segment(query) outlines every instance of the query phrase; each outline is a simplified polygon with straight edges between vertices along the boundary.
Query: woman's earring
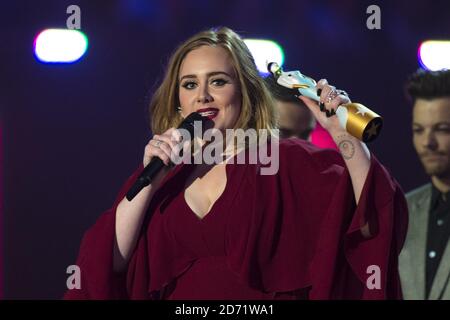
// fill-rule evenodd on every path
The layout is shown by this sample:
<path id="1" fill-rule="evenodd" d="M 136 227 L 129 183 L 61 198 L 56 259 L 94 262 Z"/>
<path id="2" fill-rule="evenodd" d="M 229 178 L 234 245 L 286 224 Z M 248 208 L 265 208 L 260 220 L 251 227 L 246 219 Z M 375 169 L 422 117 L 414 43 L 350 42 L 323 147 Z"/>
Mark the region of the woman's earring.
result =
<path id="1" fill-rule="evenodd" d="M 178 106 L 177 108 L 176 106 L 176 111 L 179 112 L 183 111 L 182 110 L 180 106 Z"/>

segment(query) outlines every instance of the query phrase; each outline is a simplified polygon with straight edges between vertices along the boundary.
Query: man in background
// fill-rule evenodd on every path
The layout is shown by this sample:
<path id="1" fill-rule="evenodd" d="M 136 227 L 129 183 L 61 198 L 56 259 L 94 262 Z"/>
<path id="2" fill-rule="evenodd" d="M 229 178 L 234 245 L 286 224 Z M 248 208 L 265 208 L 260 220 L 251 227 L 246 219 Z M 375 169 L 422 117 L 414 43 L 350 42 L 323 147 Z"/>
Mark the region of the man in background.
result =
<path id="1" fill-rule="evenodd" d="M 419 70 L 409 78 L 406 86 L 407 92 L 413 103 L 412 129 L 413 133 L 413 144 L 426 173 L 430 178 L 430 182 L 413 190 L 406 195 L 409 211 L 409 224 L 407 237 L 399 259 L 399 268 L 404 298 L 408 299 L 423 300 L 450 299 L 450 247 L 449 243 L 450 225 L 450 70 L 434 71 Z"/>

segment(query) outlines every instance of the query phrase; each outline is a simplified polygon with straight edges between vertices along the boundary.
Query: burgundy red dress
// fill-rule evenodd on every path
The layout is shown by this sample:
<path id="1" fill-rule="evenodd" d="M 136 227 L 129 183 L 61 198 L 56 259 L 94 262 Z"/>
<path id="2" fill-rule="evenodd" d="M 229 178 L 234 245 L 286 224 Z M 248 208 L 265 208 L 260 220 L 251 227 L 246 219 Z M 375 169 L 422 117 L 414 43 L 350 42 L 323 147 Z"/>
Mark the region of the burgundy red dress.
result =
<path id="1" fill-rule="evenodd" d="M 297 139 L 286 139 L 279 143 L 279 169 L 276 175 L 261 175 L 262 164 L 226 164 L 227 186 L 204 219 L 199 219 L 186 203 L 184 196 L 185 183 L 194 165 L 178 165 L 166 177 L 151 201 L 136 248 L 129 263 L 127 271 L 121 274 L 114 273 L 112 266 L 115 235 L 115 209 L 141 171 L 142 166 L 126 182 L 112 208 L 103 214 L 83 238 L 77 263 L 81 270 L 81 289 L 67 290 L 65 299 L 329 299 L 400 299 L 401 295 L 397 259 L 405 238 L 407 226 L 407 208 L 403 193 L 398 184 L 372 154 L 371 165 L 359 202 L 356 207 L 350 178 L 343 159 L 337 151 L 329 149 L 319 149 L 307 142 Z M 369 234 L 361 232 L 363 226 L 369 226 Z"/>

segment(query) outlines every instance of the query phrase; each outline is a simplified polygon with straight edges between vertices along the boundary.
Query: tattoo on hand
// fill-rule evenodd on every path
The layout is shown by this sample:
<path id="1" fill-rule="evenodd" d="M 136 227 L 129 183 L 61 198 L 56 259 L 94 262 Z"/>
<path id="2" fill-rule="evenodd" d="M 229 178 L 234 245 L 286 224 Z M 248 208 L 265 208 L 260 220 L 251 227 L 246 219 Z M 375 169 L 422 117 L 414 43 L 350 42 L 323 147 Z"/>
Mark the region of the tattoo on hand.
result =
<path id="1" fill-rule="evenodd" d="M 338 137 L 344 139 L 338 143 L 338 147 L 344 159 L 348 160 L 352 158 L 354 156 L 355 152 L 355 147 L 352 141 L 347 138 L 347 140 L 345 136 Z"/>

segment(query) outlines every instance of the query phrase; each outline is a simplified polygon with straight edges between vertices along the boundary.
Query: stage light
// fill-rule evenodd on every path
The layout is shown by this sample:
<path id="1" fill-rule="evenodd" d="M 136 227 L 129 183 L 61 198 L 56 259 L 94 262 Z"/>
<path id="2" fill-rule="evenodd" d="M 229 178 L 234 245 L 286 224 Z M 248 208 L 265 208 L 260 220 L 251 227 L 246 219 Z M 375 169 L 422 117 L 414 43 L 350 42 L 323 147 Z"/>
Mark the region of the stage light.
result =
<path id="1" fill-rule="evenodd" d="M 418 54 L 418 58 L 419 62 L 423 68 L 434 71 L 444 69 L 450 69 L 450 41 L 445 41 L 429 40 L 421 43 L 419 47 Z"/>
<path id="2" fill-rule="evenodd" d="M 266 67 L 267 62 L 277 62 L 281 67 L 284 61 L 284 54 L 283 50 L 279 44 L 275 42 L 270 40 L 256 39 L 243 39 L 252 54 L 255 60 L 256 65 L 258 69 L 261 73 L 268 74 L 267 65 Z"/>
<path id="3" fill-rule="evenodd" d="M 34 50 L 36 58 L 40 61 L 46 63 L 73 63 L 80 59 L 86 51 L 88 46 L 88 40 L 85 34 L 78 30 L 60 29 L 46 29 L 37 36 L 34 42 Z"/>

